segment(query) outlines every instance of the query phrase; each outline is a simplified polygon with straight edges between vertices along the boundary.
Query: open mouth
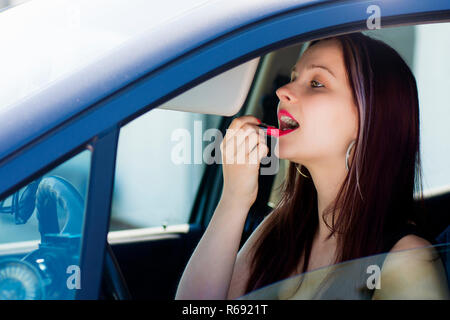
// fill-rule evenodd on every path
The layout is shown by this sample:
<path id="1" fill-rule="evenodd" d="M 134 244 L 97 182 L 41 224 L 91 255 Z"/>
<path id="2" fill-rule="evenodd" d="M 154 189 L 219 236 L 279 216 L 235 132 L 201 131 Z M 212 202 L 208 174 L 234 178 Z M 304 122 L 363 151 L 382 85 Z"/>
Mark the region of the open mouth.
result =
<path id="1" fill-rule="evenodd" d="M 293 116 L 289 114 L 286 110 L 280 110 L 278 115 L 279 121 L 279 128 L 281 132 L 286 133 L 290 132 L 299 128 L 300 127 L 299 123 L 295 120 Z"/>

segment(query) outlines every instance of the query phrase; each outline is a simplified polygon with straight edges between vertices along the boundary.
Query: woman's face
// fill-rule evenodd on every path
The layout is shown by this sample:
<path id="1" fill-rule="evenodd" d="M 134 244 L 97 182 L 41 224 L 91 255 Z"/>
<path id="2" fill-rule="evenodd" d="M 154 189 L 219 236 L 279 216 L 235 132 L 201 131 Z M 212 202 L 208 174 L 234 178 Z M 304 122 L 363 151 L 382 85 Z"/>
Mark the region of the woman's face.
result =
<path id="1" fill-rule="evenodd" d="M 339 41 L 332 39 L 319 42 L 307 49 L 296 64 L 291 76 L 291 82 L 278 89 L 276 93 L 280 101 L 278 107 L 278 120 L 280 130 L 282 124 L 280 120 L 281 115 L 285 110 L 299 123 L 300 127 L 286 134 L 280 134 L 278 141 L 278 147 L 279 158 L 288 160 L 308 166 L 309 164 L 320 163 L 328 164 L 334 161 L 344 161 L 347 149 L 352 140 L 356 139 L 358 127 L 358 114 L 357 107 L 353 101 L 352 93 L 345 69 L 342 49 Z"/>

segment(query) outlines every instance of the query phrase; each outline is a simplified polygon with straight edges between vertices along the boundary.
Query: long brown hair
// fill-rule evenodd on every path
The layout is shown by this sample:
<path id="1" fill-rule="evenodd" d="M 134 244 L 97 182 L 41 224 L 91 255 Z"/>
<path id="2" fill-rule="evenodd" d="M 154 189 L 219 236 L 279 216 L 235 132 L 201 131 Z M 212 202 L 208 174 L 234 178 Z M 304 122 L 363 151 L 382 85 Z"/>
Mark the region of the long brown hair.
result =
<path id="1" fill-rule="evenodd" d="M 383 42 L 360 33 L 353 33 L 312 41 L 310 47 L 319 41 L 336 38 L 342 46 L 345 66 L 355 104 L 358 108 L 359 122 L 358 131 L 353 158 L 350 163 L 349 171 L 334 201 L 326 210 L 326 215 L 331 214 L 331 225 L 327 224 L 332 234 L 336 233 L 337 239 L 336 263 L 383 252 L 388 234 L 407 222 L 416 220 L 413 216 L 414 191 L 422 198 L 422 178 L 419 147 L 419 112 L 417 88 L 415 78 L 410 69 L 399 54 L 392 48 Z M 255 242 L 246 293 L 290 276 L 297 268 L 302 256 L 304 257 L 303 272 L 307 270 L 314 235 L 318 227 L 317 193 L 313 181 L 298 174 L 294 163 L 290 162 L 285 180 L 282 185 L 280 201 L 268 218 L 257 242 Z M 309 176 L 308 168 L 301 166 L 302 172 Z"/>

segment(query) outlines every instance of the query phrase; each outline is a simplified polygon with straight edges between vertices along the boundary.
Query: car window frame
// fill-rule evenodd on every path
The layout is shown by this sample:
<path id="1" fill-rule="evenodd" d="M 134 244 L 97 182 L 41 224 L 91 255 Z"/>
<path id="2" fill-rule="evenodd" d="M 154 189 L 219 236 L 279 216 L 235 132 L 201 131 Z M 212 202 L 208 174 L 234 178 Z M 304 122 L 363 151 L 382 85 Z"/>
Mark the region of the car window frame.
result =
<path id="1" fill-rule="evenodd" d="M 34 180 L 46 174 L 53 169 L 71 159 L 86 150 L 91 152 L 90 156 L 89 173 L 87 185 L 84 215 L 83 224 L 81 233 L 80 256 L 79 263 L 81 278 L 81 286 L 75 293 L 75 300 L 90 300 L 99 298 L 103 267 L 103 261 L 108 225 L 109 227 L 110 199 L 113 187 L 115 160 L 118 135 L 118 128 L 116 127 L 95 137 L 88 142 L 71 151 L 56 161 L 51 163 L 24 180 L 8 193 L 2 196 L 6 197 L 22 188 Z M 30 248 L 22 248 L 25 250 L 34 250 L 35 246 L 30 244 Z"/>

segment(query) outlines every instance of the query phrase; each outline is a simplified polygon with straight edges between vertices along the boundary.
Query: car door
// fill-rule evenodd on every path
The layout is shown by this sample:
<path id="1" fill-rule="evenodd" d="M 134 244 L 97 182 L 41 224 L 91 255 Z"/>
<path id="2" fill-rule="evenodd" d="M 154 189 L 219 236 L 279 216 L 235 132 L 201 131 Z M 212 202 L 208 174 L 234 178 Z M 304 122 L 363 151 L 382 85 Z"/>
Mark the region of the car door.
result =
<path id="1" fill-rule="evenodd" d="M 121 137 L 133 136 L 135 140 L 123 138 L 125 142 L 119 143 L 118 157 L 133 159 L 144 157 L 142 152 L 137 150 L 147 147 L 148 161 L 142 161 L 155 168 L 146 168 L 133 160 L 129 161 L 141 169 L 129 175 L 125 174 L 120 187 L 117 172 L 127 166 L 125 160 L 116 162 L 116 190 L 114 197 L 123 201 L 113 199 L 113 209 L 117 205 L 111 216 L 110 232 L 108 238 L 117 257 L 133 297 L 139 299 L 173 299 L 182 272 L 187 262 L 210 219 L 220 196 L 222 180 L 220 166 L 214 163 L 199 171 L 193 166 L 178 171 L 157 161 L 151 161 L 151 156 L 166 159 L 165 163 L 170 162 L 171 147 L 164 149 L 157 143 L 153 146 L 150 137 L 156 136 L 151 129 L 154 123 L 168 123 L 167 128 L 157 132 L 159 137 L 173 148 L 175 144 L 169 136 L 177 127 L 171 127 L 180 115 L 167 110 L 152 110 L 129 123 L 121 129 Z M 286 81 L 289 68 L 298 56 L 303 41 L 356 30 L 367 30 L 368 10 L 366 2 L 352 2 L 340 7 L 331 2 L 321 8 L 335 12 L 324 21 L 323 11 L 311 9 L 300 10 L 287 16 L 284 24 L 274 17 L 258 25 L 250 26 L 238 36 L 232 35 L 222 40 L 223 48 L 228 48 L 228 43 L 233 44 L 235 57 L 233 66 L 247 55 L 248 59 L 260 54 L 259 66 L 245 102 L 237 116 L 248 113 L 259 115 L 265 122 L 276 124 L 273 114 L 276 109 L 274 90 Z M 449 11 L 443 4 L 425 9 L 410 1 L 407 6 L 382 6 L 384 27 L 444 20 Z M 242 238 L 241 246 L 253 229 L 270 210 L 277 197 L 273 189 L 275 174 L 260 177 L 261 189 L 257 200 L 249 213 Z M 216 74 L 220 74 L 220 69 L 226 69 L 225 65 L 220 66 L 219 60 L 225 57 L 225 49 L 216 55 L 211 50 L 207 56 L 198 51 L 202 64 L 193 62 L 189 68 L 197 70 L 215 60 Z M 231 117 L 217 119 L 213 127 L 206 125 L 205 129 L 216 128 L 223 133 L 231 121 Z M 140 198 L 148 197 L 147 201 L 141 201 L 131 195 L 127 201 L 120 193 L 119 188 L 133 194 L 135 189 L 145 189 Z M 184 129 L 190 126 L 192 133 L 197 115 L 193 115 Z M 337 12 L 342 9 L 348 19 L 342 22 Z M 136 183 L 138 175 L 147 176 L 147 182 Z M 263 38 L 257 38 L 261 31 L 271 36 Z M 270 60 L 278 55 L 279 61 L 270 65 Z M 211 123 L 207 116 L 202 123 Z M 434 229 L 435 236 L 443 230 Z M 199 83 L 198 79 L 186 87 Z M 138 201 L 142 204 L 131 209 Z M 177 73 L 184 73 L 183 69 L 178 69 Z M 409 35 L 407 29 L 402 36 Z M 178 187 L 187 184 L 185 189 Z M 211 48 L 217 44 L 212 41 Z M 306 25 L 306 20 L 313 24 Z M 154 107 L 162 107 L 164 103 Z"/>

